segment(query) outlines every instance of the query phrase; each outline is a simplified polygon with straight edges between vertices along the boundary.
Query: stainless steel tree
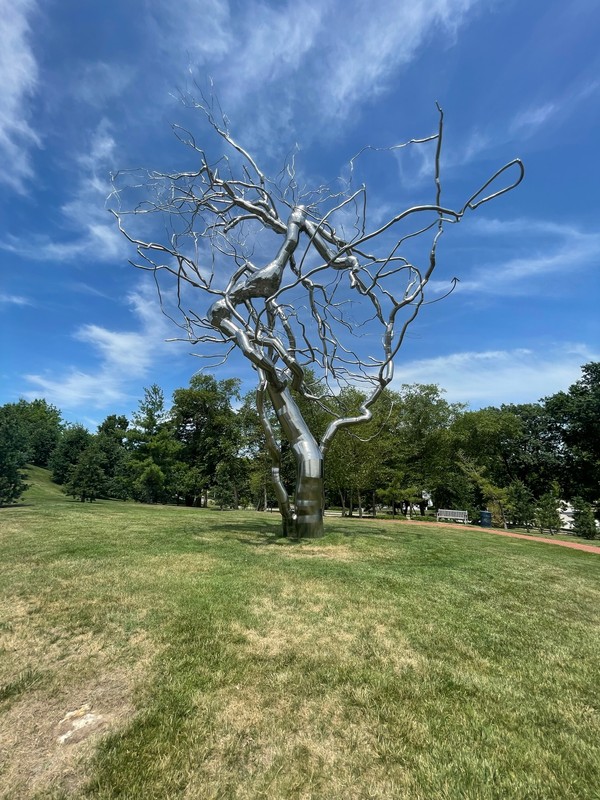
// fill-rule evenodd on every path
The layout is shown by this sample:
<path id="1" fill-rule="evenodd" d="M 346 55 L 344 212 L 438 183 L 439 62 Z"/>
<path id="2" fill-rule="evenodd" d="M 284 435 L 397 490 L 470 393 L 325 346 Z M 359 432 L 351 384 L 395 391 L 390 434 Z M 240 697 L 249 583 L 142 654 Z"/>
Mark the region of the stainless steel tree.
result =
<path id="1" fill-rule="evenodd" d="M 137 249 L 136 266 L 153 273 L 163 303 L 165 277 L 177 288 L 178 321 L 188 341 L 216 348 L 222 361 L 236 348 L 252 365 L 258 376 L 257 405 L 272 463 L 272 477 L 286 536 L 317 537 L 323 535 L 323 463 L 326 450 L 339 430 L 370 420 L 372 406 L 392 379 L 395 359 L 408 329 L 425 302 L 425 289 L 435 269 L 438 243 L 446 225 L 459 222 L 467 212 L 513 189 L 523 178 L 523 165 L 517 158 L 498 170 L 456 210 L 442 204 L 440 173 L 443 115 L 440 108 L 437 133 L 393 146 L 390 150 L 428 145 L 435 154 L 432 163 L 432 201 L 394 213 L 376 227 L 369 228 L 367 187 L 352 185 L 357 159 L 367 148 L 350 160 L 345 180 L 339 180 L 335 191 L 323 185 L 312 191 L 300 190 L 293 155 L 275 181 L 266 176 L 250 153 L 231 137 L 227 121 L 214 103 L 192 101 L 205 115 L 213 139 L 216 133 L 226 153 L 213 162 L 190 133 L 175 125 L 176 136 L 191 149 L 196 167 L 187 172 L 122 171 L 113 177 L 114 214 L 123 233 Z M 288 441 L 297 465 L 294 491 L 289 493 L 280 475 L 281 438 Z M 299 397 L 318 405 L 328 416 L 328 425 L 319 439 L 307 423 Z M 359 387 L 365 400 L 358 412 L 345 412 L 338 401 L 341 388 Z M 417 237 L 428 239 L 422 265 L 407 254 Z M 157 216 L 161 218 L 162 241 L 156 241 Z"/>

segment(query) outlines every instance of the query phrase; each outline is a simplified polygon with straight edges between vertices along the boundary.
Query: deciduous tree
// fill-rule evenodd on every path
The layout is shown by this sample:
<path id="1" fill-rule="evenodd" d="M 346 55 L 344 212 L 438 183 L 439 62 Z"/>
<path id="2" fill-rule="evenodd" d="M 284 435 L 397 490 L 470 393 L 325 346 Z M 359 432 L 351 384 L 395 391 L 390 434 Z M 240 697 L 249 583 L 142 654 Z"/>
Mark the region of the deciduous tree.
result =
<path id="1" fill-rule="evenodd" d="M 8 404 L 0 408 L 0 505 L 6 505 L 14 502 L 19 499 L 27 487 L 23 471 L 28 455 L 28 438 L 27 431 L 16 404 Z"/>
<path id="2" fill-rule="evenodd" d="M 577 495 L 589 502 L 597 501 L 600 497 L 600 362 L 592 362 L 582 367 L 582 378 L 570 387 L 568 392 L 560 392 L 545 399 L 545 408 L 554 421 L 563 447 L 563 467 L 561 482 L 567 499 Z"/>

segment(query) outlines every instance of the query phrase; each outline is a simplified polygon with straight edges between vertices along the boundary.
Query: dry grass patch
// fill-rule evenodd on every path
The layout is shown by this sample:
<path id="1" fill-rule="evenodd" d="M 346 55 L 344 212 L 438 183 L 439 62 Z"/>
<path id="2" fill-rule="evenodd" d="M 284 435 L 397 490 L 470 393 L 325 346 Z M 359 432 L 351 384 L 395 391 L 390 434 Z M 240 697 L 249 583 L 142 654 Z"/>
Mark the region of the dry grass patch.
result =
<path id="1" fill-rule="evenodd" d="M 373 607 L 364 610 L 377 618 L 374 622 L 364 617 L 358 625 L 356 607 L 348 607 L 340 595 L 307 578 L 302 583 L 306 598 L 299 602 L 297 585 L 287 582 L 276 596 L 266 595 L 255 599 L 250 609 L 253 625 L 231 622 L 238 654 L 245 664 L 245 680 L 207 695 L 199 692 L 194 699 L 194 718 L 185 734 L 194 756 L 184 779 L 186 799 L 232 797 L 243 799 L 276 797 L 389 798 L 411 787 L 411 775 L 390 777 L 385 764 L 386 732 L 377 722 L 378 709 L 373 707 L 374 685 L 354 678 L 366 669 L 379 671 L 386 681 L 398 680 L 408 672 L 421 671 L 424 662 L 398 630 L 393 630 Z M 407 709 L 397 708 L 395 714 L 403 736 L 414 747 L 424 746 L 428 735 L 427 727 Z"/>
<path id="2" fill-rule="evenodd" d="M 92 755 L 99 737 L 125 726 L 135 713 L 133 698 L 134 686 L 144 673 L 143 661 L 132 665 L 130 669 L 115 668 L 99 672 L 93 679 L 67 687 L 53 687 L 31 691 L 12 705 L 0 718 L 0 751 L 2 759 L 1 773 L 6 790 L 1 796 L 7 800 L 24 800 L 51 789 L 74 793 L 86 780 L 86 763 Z"/>
<path id="3" fill-rule="evenodd" d="M 68 601 L 45 604 L 38 598 L 28 601 L 13 599 L 4 606 L 0 628 L 0 771 L 4 790 L 0 797 L 12 800 L 20 800 L 44 793 L 47 787 L 73 792 L 86 781 L 86 764 L 93 752 L 99 738 L 126 725 L 135 713 L 134 690 L 147 671 L 157 649 L 143 630 L 128 633 L 115 623 L 105 625 L 101 633 L 70 624 L 67 619 L 47 627 L 37 619 L 40 607 L 54 606 L 52 616 L 56 619 L 57 611 L 68 612 Z"/>
<path id="4" fill-rule="evenodd" d="M 469 800 L 591 798 L 598 787 L 598 562 L 594 555 L 478 533 L 404 526 L 398 536 L 390 525 L 329 520 L 325 540 L 293 543 L 279 539 L 276 519 L 244 513 L 231 514 L 106 503 L 93 507 L 59 501 L 39 509 L 9 509 L 24 527 L 2 542 L 4 568 L 0 574 L 0 633 L 5 637 L 0 658 L 0 719 L 4 771 L 0 778 L 7 800 L 101 800 L 249 798 L 391 798 Z"/>
<path id="5" fill-rule="evenodd" d="M 262 658 L 287 659 L 294 655 L 301 657 L 307 655 L 330 659 L 338 665 L 361 663 L 366 656 L 385 665 L 386 670 L 399 672 L 408 667 L 415 669 L 421 665 L 421 659 L 411 648 L 406 638 L 377 618 L 377 610 L 371 608 L 361 622 L 357 618 L 356 608 L 347 608 L 340 604 L 340 596 L 304 581 L 307 596 L 299 600 L 296 589 L 288 584 L 277 598 L 268 595 L 256 600 L 250 609 L 257 623 L 251 627 L 233 623 L 233 632 L 241 638 L 245 652 Z"/>
<path id="6" fill-rule="evenodd" d="M 162 584 L 166 581 L 192 577 L 196 575 L 204 575 L 210 572 L 218 562 L 218 560 L 204 553 L 196 554 L 186 554 L 181 555 L 157 556 L 148 556 L 141 558 L 136 565 L 127 564 L 124 569 L 126 569 L 128 582 L 141 586 L 145 583 Z"/>
<path id="7" fill-rule="evenodd" d="M 303 544 L 278 549 L 280 555 L 289 558 L 307 558 L 329 559 L 341 562 L 351 562 L 361 558 L 361 554 L 345 545 L 326 546 L 310 545 L 304 545 Z"/>
<path id="8" fill-rule="evenodd" d="M 229 796 L 247 800 L 259 797 L 327 797 L 327 793 L 312 794 L 329 781 L 323 777 L 335 774 L 336 784 L 346 775 L 345 783 L 350 787 L 358 750 L 360 760 L 368 753 L 375 753 L 377 743 L 374 731 L 363 724 L 359 718 L 352 720 L 348 718 L 342 693 L 334 690 L 316 699 L 303 699 L 288 690 L 280 692 L 275 698 L 268 687 L 236 687 L 235 691 L 222 692 L 215 700 L 219 703 L 214 729 L 207 747 L 206 757 L 189 772 L 185 799 Z M 201 715 L 204 710 L 200 704 L 196 712 Z M 341 793 L 334 791 L 332 796 L 340 797 Z"/>

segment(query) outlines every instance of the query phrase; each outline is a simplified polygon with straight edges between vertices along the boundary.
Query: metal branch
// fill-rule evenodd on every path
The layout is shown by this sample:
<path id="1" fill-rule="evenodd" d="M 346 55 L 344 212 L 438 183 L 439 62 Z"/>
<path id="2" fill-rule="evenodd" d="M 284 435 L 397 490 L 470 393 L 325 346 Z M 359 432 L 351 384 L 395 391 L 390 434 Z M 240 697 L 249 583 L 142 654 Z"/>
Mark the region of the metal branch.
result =
<path id="1" fill-rule="evenodd" d="M 384 148 L 368 145 L 350 159 L 347 187 L 335 192 L 323 185 L 310 192 L 298 187 L 295 149 L 275 181 L 268 178 L 251 154 L 231 135 L 228 122 L 214 98 L 200 101 L 187 97 L 186 104 L 200 111 L 234 158 L 222 155 L 211 162 L 191 132 L 174 125 L 175 135 L 200 159 L 196 170 L 173 173 L 130 171 L 113 175 L 112 212 L 122 233 L 136 249 L 140 260 L 135 266 L 153 273 L 163 310 L 172 318 L 160 281 L 170 277 L 176 284 L 176 308 L 183 318 L 181 325 L 191 343 L 225 347 L 224 359 L 236 348 L 252 363 L 259 376 L 257 404 L 273 465 L 273 478 L 282 515 L 288 521 L 298 514 L 297 530 L 309 530 L 319 502 L 315 494 L 304 500 L 298 495 L 321 483 L 322 458 L 338 431 L 371 420 L 372 408 L 393 377 L 394 361 L 410 326 L 424 305 L 444 298 L 426 301 L 425 290 L 437 263 L 438 246 L 446 225 L 459 223 L 466 213 L 514 189 L 525 175 L 521 160 L 515 159 L 492 174 L 459 208 L 449 208 L 442 202 L 441 159 L 445 118 L 440 107 L 437 133 Z M 435 143 L 433 202 L 410 207 L 396 213 L 376 228 L 368 228 L 367 188 L 351 189 L 357 159 L 366 152 L 380 153 Z M 264 406 L 267 395 L 298 461 L 298 481 L 294 510 L 279 476 L 279 449 Z M 315 441 L 293 398 L 290 387 L 333 416 L 320 444 Z M 356 414 L 343 415 L 326 402 L 345 386 L 367 388 L 363 404 Z M 430 238 L 421 264 L 401 251 L 418 238 Z M 322 370 L 323 396 L 316 395 L 305 383 L 307 367 Z M 380 354 L 367 350 L 363 334 L 379 334 Z M 351 238 L 336 232 L 339 216 L 350 216 Z M 207 299 L 203 311 L 191 310 L 193 293 Z M 256 255 L 272 252 L 271 259 Z M 511 168 L 517 175 L 508 180 Z M 162 236 L 155 222 L 162 223 Z"/>

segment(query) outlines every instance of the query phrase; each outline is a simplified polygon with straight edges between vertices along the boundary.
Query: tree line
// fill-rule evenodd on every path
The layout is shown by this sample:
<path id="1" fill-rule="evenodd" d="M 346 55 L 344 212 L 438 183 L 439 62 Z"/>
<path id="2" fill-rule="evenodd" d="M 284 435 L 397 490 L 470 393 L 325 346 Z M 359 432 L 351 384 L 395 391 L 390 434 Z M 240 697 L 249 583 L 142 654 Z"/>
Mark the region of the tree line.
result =
<path id="1" fill-rule="evenodd" d="M 577 531 L 592 538 L 597 534 L 594 514 L 600 495 L 600 361 L 583 365 L 581 378 L 569 388 L 535 403 L 502 405 L 471 411 L 464 404 L 447 402 L 440 386 L 429 384 L 404 385 L 397 391 L 385 390 L 369 423 L 358 429 L 341 431 L 327 454 L 325 465 L 326 505 L 340 507 L 343 514 L 359 516 L 385 506 L 389 513 L 425 513 L 429 497 L 436 508 L 466 509 L 474 520 L 483 508 L 491 510 L 496 525 L 537 526 L 555 532 L 560 526 L 558 507 L 561 499 L 573 503 Z M 51 469 L 53 480 L 82 502 L 105 498 L 202 506 L 268 508 L 276 503 L 271 486 L 271 465 L 253 394 L 241 397 L 239 380 L 196 374 L 187 388 L 176 389 L 169 405 L 159 385 L 149 386 L 132 417 L 109 414 L 93 434 L 84 425 L 63 423 L 61 411 L 42 399 L 6 404 L 0 408 L 0 504 L 15 502 L 26 488 L 23 468 L 26 462 Z M 330 420 L 326 411 L 297 397 L 315 437 L 321 435 Z M 358 389 L 346 389 L 335 399 L 344 413 L 354 413 L 364 399 Z M 295 465 L 289 448 L 282 442 L 281 475 L 285 484 L 293 486 Z"/>

